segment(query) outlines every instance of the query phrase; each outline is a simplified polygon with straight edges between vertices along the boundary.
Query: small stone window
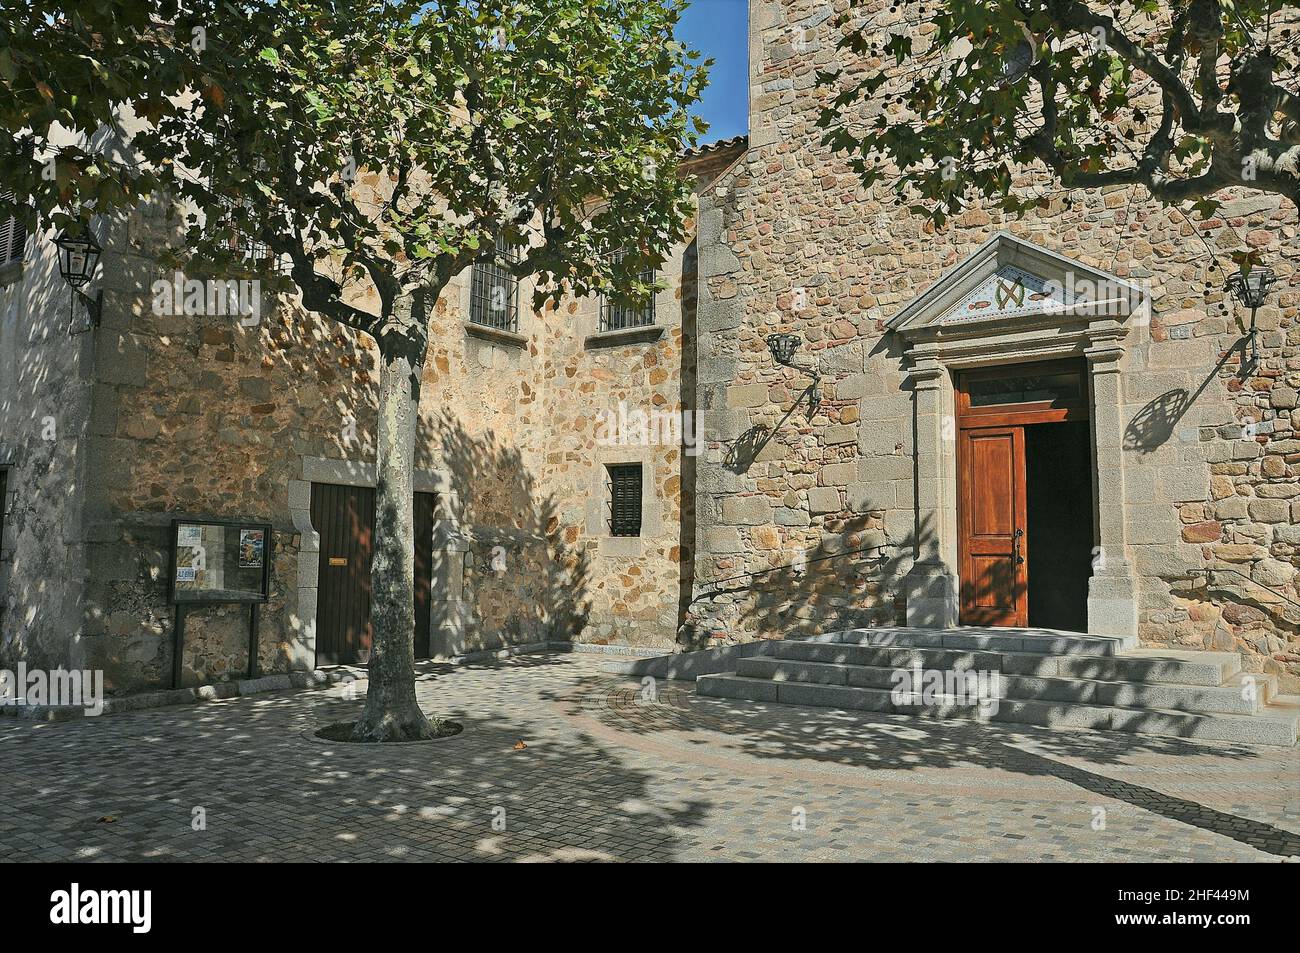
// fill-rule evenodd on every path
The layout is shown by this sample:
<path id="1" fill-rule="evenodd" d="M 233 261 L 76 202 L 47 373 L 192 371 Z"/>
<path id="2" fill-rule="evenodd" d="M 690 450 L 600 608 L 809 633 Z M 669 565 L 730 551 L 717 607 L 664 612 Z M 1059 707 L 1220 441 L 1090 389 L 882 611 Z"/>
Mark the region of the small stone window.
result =
<path id="1" fill-rule="evenodd" d="M 608 475 L 611 537 L 639 537 L 641 533 L 642 513 L 642 464 L 607 464 Z"/>
<path id="2" fill-rule="evenodd" d="M 520 259 L 520 248 L 499 236 L 493 256 L 473 264 L 471 278 L 470 323 L 510 332 L 518 332 L 518 315 L 519 281 L 511 269 Z"/>
<path id="3" fill-rule="evenodd" d="M 652 292 L 645 302 L 638 304 L 622 303 L 602 295 L 599 330 L 603 332 L 625 330 L 653 326 L 655 322 L 654 296 Z M 655 277 L 654 268 L 648 268 L 641 271 L 638 275 L 639 280 L 647 284 L 653 284 Z M 615 261 L 621 260 L 626 252 L 616 252 L 613 257 Z"/>

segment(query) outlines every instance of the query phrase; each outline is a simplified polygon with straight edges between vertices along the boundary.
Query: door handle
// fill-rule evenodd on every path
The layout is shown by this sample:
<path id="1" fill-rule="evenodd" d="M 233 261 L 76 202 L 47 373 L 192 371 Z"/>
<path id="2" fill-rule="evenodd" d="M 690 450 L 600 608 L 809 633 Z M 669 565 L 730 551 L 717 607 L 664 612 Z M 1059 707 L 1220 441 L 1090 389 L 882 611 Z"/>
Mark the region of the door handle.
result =
<path id="1" fill-rule="evenodd" d="M 1020 565 L 1024 563 L 1024 558 L 1020 552 L 1020 541 L 1024 534 L 1023 529 L 1018 528 L 1014 530 L 1013 539 L 1013 560 L 1015 565 Z"/>

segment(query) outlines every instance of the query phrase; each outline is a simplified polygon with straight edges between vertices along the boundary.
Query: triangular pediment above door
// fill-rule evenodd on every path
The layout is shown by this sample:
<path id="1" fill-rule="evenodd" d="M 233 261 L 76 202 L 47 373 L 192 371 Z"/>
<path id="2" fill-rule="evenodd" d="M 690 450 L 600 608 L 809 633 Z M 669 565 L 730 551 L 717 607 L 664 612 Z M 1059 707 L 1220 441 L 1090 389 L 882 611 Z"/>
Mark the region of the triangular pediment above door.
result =
<path id="1" fill-rule="evenodd" d="M 1140 288 L 1120 278 L 1004 232 L 999 232 L 962 262 L 948 271 L 889 321 L 887 327 L 907 337 L 923 331 L 959 331 L 990 327 L 1013 328 L 1020 324 L 1069 323 L 1105 317 L 1123 321 L 1146 300 Z"/>

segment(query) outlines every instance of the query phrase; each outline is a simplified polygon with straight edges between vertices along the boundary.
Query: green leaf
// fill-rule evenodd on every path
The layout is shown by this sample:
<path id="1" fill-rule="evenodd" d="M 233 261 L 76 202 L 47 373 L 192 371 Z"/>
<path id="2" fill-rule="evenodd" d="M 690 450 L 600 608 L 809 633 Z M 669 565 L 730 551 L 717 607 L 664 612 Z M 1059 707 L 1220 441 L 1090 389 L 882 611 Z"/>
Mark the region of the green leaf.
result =
<path id="1" fill-rule="evenodd" d="M 1210 219 L 1216 215 L 1222 204 L 1220 201 L 1206 197 L 1199 200 L 1193 205 L 1193 210 L 1199 214 L 1202 220 Z"/>

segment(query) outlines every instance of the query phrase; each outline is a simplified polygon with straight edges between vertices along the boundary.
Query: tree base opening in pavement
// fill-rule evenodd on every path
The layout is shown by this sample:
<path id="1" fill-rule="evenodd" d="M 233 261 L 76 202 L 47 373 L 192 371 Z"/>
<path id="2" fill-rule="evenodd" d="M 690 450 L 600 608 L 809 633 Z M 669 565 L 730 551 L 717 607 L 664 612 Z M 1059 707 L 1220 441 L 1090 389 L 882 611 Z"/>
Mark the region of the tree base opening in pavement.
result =
<path id="1" fill-rule="evenodd" d="M 364 744 L 409 743 L 442 739 L 459 734 L 464 729 L 461 724 L 450 720 L 430 718 L 429 721 L 430 733 L 423 737 L 412 737 L 398 738 L 382 741 L 366 738 L 361 740 L 355 736 L 356 721 L 347 721 L 333 723 L 316 730 L 315 736 L 324 740 Z"/>

